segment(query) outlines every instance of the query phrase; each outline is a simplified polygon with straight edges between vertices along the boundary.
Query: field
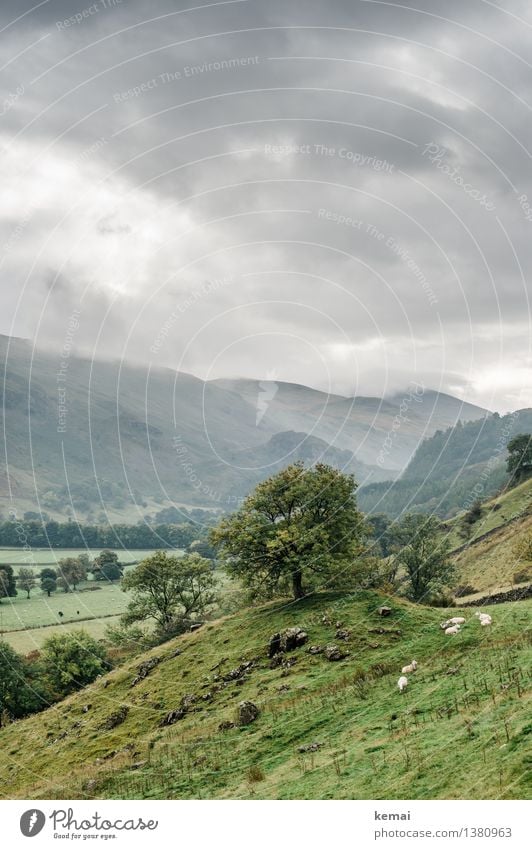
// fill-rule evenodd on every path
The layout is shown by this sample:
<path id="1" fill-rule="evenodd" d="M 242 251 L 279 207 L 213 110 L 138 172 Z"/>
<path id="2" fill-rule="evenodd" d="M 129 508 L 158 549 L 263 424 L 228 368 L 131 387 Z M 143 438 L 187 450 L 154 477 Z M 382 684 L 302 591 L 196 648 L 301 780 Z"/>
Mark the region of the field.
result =
<path id="1" fill-rule="evenodd" d="M 3 563 L 13 566 L 16 572 L 19 566 L 32 567 L 39 569 L 45 566 L 55 567 L 59 559 L 69 557 L 76 557 L 85 552 L 92 560 L 100 554 L 102 548 L 94 549 L 33 548 L 27 551 L 22 548 L 8 548 L 0 547 L 0 568 Z M 133 564 L 153 554 L 153 549 L 145 550 L 138 550 L 110 549 L 117 553 L 120 562 L 124 564 Z M 183 549 L 173 549 L 171 553 L 179 555 L 183 554 Z"/>
<path id="2" fill-rule="evenodd" d="M 492 606 L 493 628 L 482 629 L 469 609 L 463 631 L 453 639 L 443 635 L 438 622 L 451 611 L 422 607 L 367 591 L 356 595 L 322 594 L 297 602 L 276 603 L 239 612 L 166 644 L 121 667 L 42 714 L 15 723 L 1 731 L 0 781 L 4 797 L 32 799 L 92 798 L 441 799 L 529 798 L 532 791 L 531 661 L 530 602 Z M 270 634 L 297 624 L 308 630 L 309 644 L 287 655 L 291 663 L 271 669 L 267 647 Z M 222 729 L 219 724 L 234 722 L 240 700 L 254 701 L 261 713 L 251 725 Z M 349 653 L 343 661 L 329 663 L 323 654 L 309 654 L 307 646 L 335 643 Z M 397 681 L 402 665 L 414 658 L 420 663 L 403 695 L 397 691 Z M 131 687 L 139 663 L 154 656 L 159 660 L 146 679 Z M 183 697 L 190 707 L 173 725 L 160 725 L 168 712 L 180 707 Z M 382 620 L 375 609 L 385 601 L 394 608 L 391 617 Z M 351 632 L 347 643 L 335 636 L 337 619 Z M 245 661 L 252 661 L 248 672 L 229 674 Z"/>

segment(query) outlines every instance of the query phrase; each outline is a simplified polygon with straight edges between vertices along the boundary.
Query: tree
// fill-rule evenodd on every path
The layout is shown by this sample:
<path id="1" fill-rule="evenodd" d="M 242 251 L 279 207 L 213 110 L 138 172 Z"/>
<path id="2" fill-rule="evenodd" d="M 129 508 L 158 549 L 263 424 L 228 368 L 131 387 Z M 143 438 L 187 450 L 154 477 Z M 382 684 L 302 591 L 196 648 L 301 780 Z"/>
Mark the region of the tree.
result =
<path id="1" fill-rule="evenodd" d="M 2 598 L 13 597 L 17 595 L 16 581 L 13 569 L 10 565 L 2 564 L 0 567 L 0 603 Z"/>
<path id="2" fill-rule="evenodd" d="M 415 601 L 428 600 L 444 586 L 449 585 L 455 576 L 455 568 L 449 557 L 450 545 L 447 538 L 442 532 L 441 522 L 435 517 L 416 514 L 407 514 L 396 526 L 395 536 L 401 547 L 395 557 L 407 572 L 407 596 Z"/>
<path id="3" fill-rule="evenodd" d="M 188 617 L 192 614 L 201 614 L 215 600 L 214 589 L 215 581 L 210 562 L 196 554 L 179 557 L 169 555 L 164 551 L 158 551 L 141 562 L 137 567 L 126 574 L 122 582 L 122 589 L 132 592 L 133 598 L 122 620 L 126 625 L 152 618 L 162 633 L 170 632 L 176 616 Z"/>
<path id="4" fill-rule="evenodd" d="M 32 664 L 14 651 L 8 643 L 0 640 L 0 728 L 2 724 L 2 717 L 6 715 L 11 719 L 19 718 L 46 706 L 46 702 L 41 683 L 36 678 L 35 671 Z"/>
<path id="5" fill-rule="evenodd" d="M 41 659 L 45 678 L 52 690 L 55 697 L 61 698 L 89 684 L 100 674 L 104 673 L 110 668 L 105 647 L 83 630 L 78 630 L 51 636 L 43 643 Z"/>
<path id="6" fill-rule="evenodd" d="M 55 570 L 48 567 L 46 567 L 41 570 L 40 575 L 41 591 L 46 593 L 49 598 L 52 592 L 55 592 L 57 588 L 57 574 Z"/>
<path id="7" fill-rule="evenodd" d="M 87 578 L 87 570 L 85 564 L 78 558 L 69 557 L 58 560 L 58 584 L 63 587 L 65 592 L 70 592 L 76 590 L 78 584 Z"/>
<path id="8" fill-rule="evenodd" d="M 362 549 L 362 540 L 366 529 L 356 503 L 355 493 L 357 485 L 354 478 L 321 463 L 309 470 L 299 461 L 260 483 L 237 512 L 222 520 L 210 535 L 229 573 L 240 578 L 257 595 L 290 587 L 295 600 L 305 595 L 303 582 L 313 575 L 323 581 L 340 580 L 345 569 L 350 569 Z"/>
<path id="9" fill-rule="evenodd" d="M 507 445 L 508 454 L 507 465 L 507 470 L 517 482 L 532 474 L 532 434 L 522 434 L 513 438 Z"/>
<path id="10" fill-rule="evenodd" d="M 215 560 L 215 551 L 211 544 L 206 540 L 197 539 L 191 542 L 188 548 L 188 552 L 199 554 L 200 556 L 210 560 Z"/>
<path id="11" fill-rule="evenodd" d="M 17 581 L 18 585 L 27 595 L 27 599 L 29 599 L 32 588 L 33 590 L 37 585 L 37 581 L 34 573 L 32 569 L 25 567 L 21 567 L 18 572 Z"/>
<path id="12" fill-rule="evenodd" d="M 92 569 L 95 580 L 106 580 L 111 582 L 118 580 L 122 577 L 123 569 L 118 560 L 118 555 L 111 550 L 105 549 L 100 554 L 94 561 L 93 569 Z"/>

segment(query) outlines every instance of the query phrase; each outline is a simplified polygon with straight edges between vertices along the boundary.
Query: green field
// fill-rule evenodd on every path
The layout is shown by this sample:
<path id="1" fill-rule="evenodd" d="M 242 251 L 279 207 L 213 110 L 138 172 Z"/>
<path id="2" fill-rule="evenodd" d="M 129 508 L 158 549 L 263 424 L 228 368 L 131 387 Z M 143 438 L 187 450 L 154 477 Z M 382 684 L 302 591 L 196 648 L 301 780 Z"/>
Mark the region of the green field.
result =
<path id="1" fill-rule="evenodd" d="M 492 606 L 492 629 L 481 629 L 471 610 L 466 610 L 467 623 L 456 637 L 446 637 L 438 626 L 442 618 L 462 611 L 428 608 L 367 591 L 354 595 L 320 594 L 296 604 L 288 600 L 237 613 L 159 647 L 110 672 L 107 676 L 43 713 L 12 724 L 1 731 L 0 782 L 4 798 L 45 799 L 83 798 L 452 799 L 530 798 L 532 792 L 531 701 L 532 640 L 529 629 L 532 601 Z M 297 624 L 308 630 L 309 643 L 287 655 L 295 664 L 271 669 L 267 649 L 270 634 Z M 255 723 L 222 730 L 219 723 L 234 721 L 240 700 L 252 700 L 261 711 Z M 350 653 L 342 662 L 330 662 L 321 654 L 308 654 L 307 646 L 337 643 Z M 192 696 L 192 708 L 168 728 L 160 725 L 167 712 L 178 708 L 185 694 Z M 160 661 L 144 681 L 131 688 L 138 663 L 155 655 Z M 403 695 L 397 690 L 402 665 L 414 658 L 420 663 Z M 104 730 L 110 716 L 121 707 L 127 708 L 125 719 L 111 730 Z M 237 681 L 228 674 L 244 661 L 252 661 L 252 667 Z M 375 609 L 385 601 L 393 607 L 392 617 L 382 620 Z M 337 619 L 351 632 L 344 644 L 335 635 Z"/>
<path id="2" fill-rule="evenodd" d="M 55 566 L 60 558 L 77 557 L 83 553 L 87 554 L 91 560 L 98 556 L 103 548 L 91 549 L 33 548 L 29 550 L 21 548 L 8 548 L 0 547 L 0 565 L 7 564 L 14 567 L 27 566 L 40 569 L 44 566 Z M 152 554 L 154 549 L 131 550 L 117 549 L 109 549 L 116 552 L 121 563 L 126 564 L 136 563 Z M 183 549 L 173 549 L 172 554 L 183 555 Z"/>

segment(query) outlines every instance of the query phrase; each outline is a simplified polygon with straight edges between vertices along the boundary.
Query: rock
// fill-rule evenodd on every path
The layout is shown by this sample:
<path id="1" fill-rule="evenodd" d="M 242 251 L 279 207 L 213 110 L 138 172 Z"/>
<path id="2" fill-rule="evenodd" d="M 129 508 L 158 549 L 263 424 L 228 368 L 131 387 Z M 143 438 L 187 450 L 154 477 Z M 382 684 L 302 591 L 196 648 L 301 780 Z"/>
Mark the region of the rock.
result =
<path id="1" fill-rule="evenodd" d="M 161 659 L 160 657 L 154 657 L 147 660 L 140 664 L 137 668 L 137 675 L 133 680 L 130 686 L 132 687 L 136 685 L 141 681 L 145 679 L 152 670 L 160 663 Z"/>
<path id="2" fill-rule="evenodd" d="M 195 623 L 190 626 L 190 632 L 194 632 L 201 628 L 204 624 L 203 622 L 198 622 L 200 623 Z"/>
<path id="3" fill-rule="evenodd" d="M 148 762 L 147 760 L 142 760 L 144 761 L 139 761 L 135 763 L 130 765 L 129 769 L 134 770 L 144 767 Z"/>
<path id="4" fill-rule="evenodd" d="M 229 671 L 229 672 L 222 676 L 222 681 L 228 682 L 242 678 L 244 675 L 250 671 L 253 665 L 253 661 L 248 661 L 241 664 L 237 667 Z"/>
<path id="5" fill-rule="evenodd" d="M 180 707 L 173 710 L 166 714 L 166 715 L 160 723 L 159 722 L 160 726 L 167 726 L 171 725 L 185 717 L 187 712 L 186 708 Z"/>
<path id="6" fill-rule="evenodd" d="M 82 708 L 82 712 L 86 713 L 91 709 L 92 705 L 89 703 L 90 704 L 85 704 Z"/>
<path id="7" fill-rule="evenodd" d="M 208 701 L 212 700 L 213 696 L 212 692 L 209 691 L 202 696 L 202 700 L 204 701 Z"/>
<path id="8" fill-rule="evenodd" d="M 339 621 L 337 621 L 334 628 L 339 629 L 343 627 L 343 622 Z"/>
<path id="9" fill-rule="evenodd" d="M 236 727 L 234 722 L 230 721 L 231 720 L 228 720 L 221 722 L 218 727 L 219 731 L 223 731 L 231 729 Z"/>
<path id="10" fill-rule="evenodd" d="M 291 651 L 300 647 L 306 643 L 308 639 L 308 635 L 300 626 L 296 626 L 277 633 L 270 637 L 268 651 L 269 649 L 269 657 L 273 658 L 276 654 Z"/>
<path id="11" fill-rule="evenodd" d="M 348 641 L 350 637 L 350 631 L 346 629 L 340 628 L 336 630 L 335 636 L 336 638 L 344 641 Z"/>
<path id="12" fill-rule="evenodd" d="M 184 710 L 188 711 L 188 709 L 197 701 L 197 697 L 194 694 L 188 693 L 182 697 L 181 706 Z"/>
<path id="13" fill-rule="evenodd" d="M 97 780 L 95 779 L 89 779 L 85 784 L 85 790 L 89 792 L 95 789 L 97 785 Z"/>
<path id="14" fill-rule="evenodd" d="M 392 611 L 393 610 L 389 607 L 385 606 L 380 606 L 377 611 L 380 616 L 386 617 L 391 615 Z"/>
<path id="15" fill-rule="evenodd" d="M 457 674 L 459 670 L 458 669 L 457 667 L 451 667 L 447 670 L 446 674 L 448 675 L 452 675 Z"/>
<path id="16" fill-rule="evenodd" d="M 284 684 L 277 688 L 277 691 L 281 693 L 284 692 L 286 692 L 290 690 L 290 685 Z"/>
<path id="17" fill-rule="evenodd" d="M 348 656 L 348 652 L 341 649 L 336 645 L 329 645 L 325 648 L 324 653 L 327 660 L 332 661 L 339 661 L 343 659 Z"/>
<path id="18" fill-rule="evenodd" d="M 129 712 L 129 708 L 125 705 L 122 705 L 119 709 L 109 715 L 100 727 L 105 730 L 110 730 L 116 727 L 124 722 Z"/>
<path id="19" fill-rule="evenodd" d="M 314 645 L 310 646 L 308 650 L 307 650 L 309 654 L 315 655 L 319 654 L 323 652 L 323 647 L 318 645 Z"/>
<path id="20" fill-rule="evenodd" d="M 319 750 L 323 744 L 316 742 L 308 744 L 299 746 L 298 748 L 298 752 L 301 753 L 311 752 Z"/>
<path id="21" fill-rule="evenodd" d="M 241 701 L 238 706 L 238 719 L 237 724 L 240 726 L 245 726 L 255 721 L 259 715 L 260 712 L 258 707 L 251 701 Z"/>

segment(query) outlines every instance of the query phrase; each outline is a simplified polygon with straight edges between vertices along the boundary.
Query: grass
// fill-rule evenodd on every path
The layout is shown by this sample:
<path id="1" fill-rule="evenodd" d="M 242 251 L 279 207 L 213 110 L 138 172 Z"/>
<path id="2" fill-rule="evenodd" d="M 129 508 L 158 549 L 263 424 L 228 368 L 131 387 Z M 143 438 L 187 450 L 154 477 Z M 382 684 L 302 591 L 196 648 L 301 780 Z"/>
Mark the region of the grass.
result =
<path id="1" fill-rule="evenodd" d="M 532 740 L 530 674 L 532 648 L 529 630 L 531 601 L 492 607 L 493 628 L 482 629 L 469 609 L 463 631 L 454 638 L 444 637 L 438 622 L 451 612 L 414 605 L 367 591 L 357 595 L 321 594 L 298 603 L 270 604 L 227 617 L 147 653 L 42 714 L 14 723 L 0 731 L 0 782 L 4 798 L 46 799 L 83 798 L 329 798 L 340 799 L 527 798 L 531 791 Z M 336 619 L 351 631 L 348 659 L 334 663 L 300 648 L 289 655 L 297 660 L 292 667 L 271 669 L 266 648 L 271 633 L 299 623 L 309 632 L 309 645 L 335 642 Z M 219 731 L 221 721 L 234 721 L 237 705 L 246 698 L 259 706 L 261 715 L 249 726 Z M 159 725 L 167 712 L 178 707 L 186 693 L 197 698 L 183 719 L 168 727 Z M 402 665 L 414 658 L 420 663 L 403 696 L 396 686 Z M 223 676 L 246 660 L 253 660 L 252 669 L 241 681 L 221 686 Z M 137 664 L 154 655 L 161 660 L 143 681 L 131 688 Z M 125 721 L 111 730 L 102 730 L 107 719 L 123 705 L 129 708 Z M 383 620 L 375 611 L 384 601 L 391 604 L 394 615 Z M 298 749 L 313 743 L 320 746 L 302 752 Z"/>
<path id="2" fill-rule="evenodd" d="M 70 557 L 76 557 L 83 553 L 87 554 L 91 560 L 98 556 L 103 548 L 93 549 L 80 548 L 76 549 L 58 548 L 32 548 L 28 550 L 21 548 L 8 548 L 0 547 L 0 569 L 2 564 L 7 564 L 13 566 L 17 572 L 16 567 L 24 566 L 39 569 L 45 566 L 55 567 L 59 559 Z M 135 564 L 154 553 L 154 549 L 131 550 L 117 549 L 110 549 L 116 552 L 122 564 Z M 183 549 L 173 549 L 172 554 L 179 555 L 184 553 Z"/>
<path id="3" fill-rule="evenodd" d="M 10 631 L 47 625 L 60 624 L 62 620 L 82 620 L 122 613 L 126 608 L 129 596 L 121 590 L 119 585 L 102 582 L 86 582 L 80 586 L 81 592 L 65 593 L 61 591 L 52 594 L 50 598 L 34 589 L 29 600 L 19 592 L 17 598 L 3 599 L 0 605 L 0 631 Z M 89 591 L 82 590 L 95 587 L 99 588 Z M 63 618 L 58 615 L 59 611 L 63 612 Z"/>

